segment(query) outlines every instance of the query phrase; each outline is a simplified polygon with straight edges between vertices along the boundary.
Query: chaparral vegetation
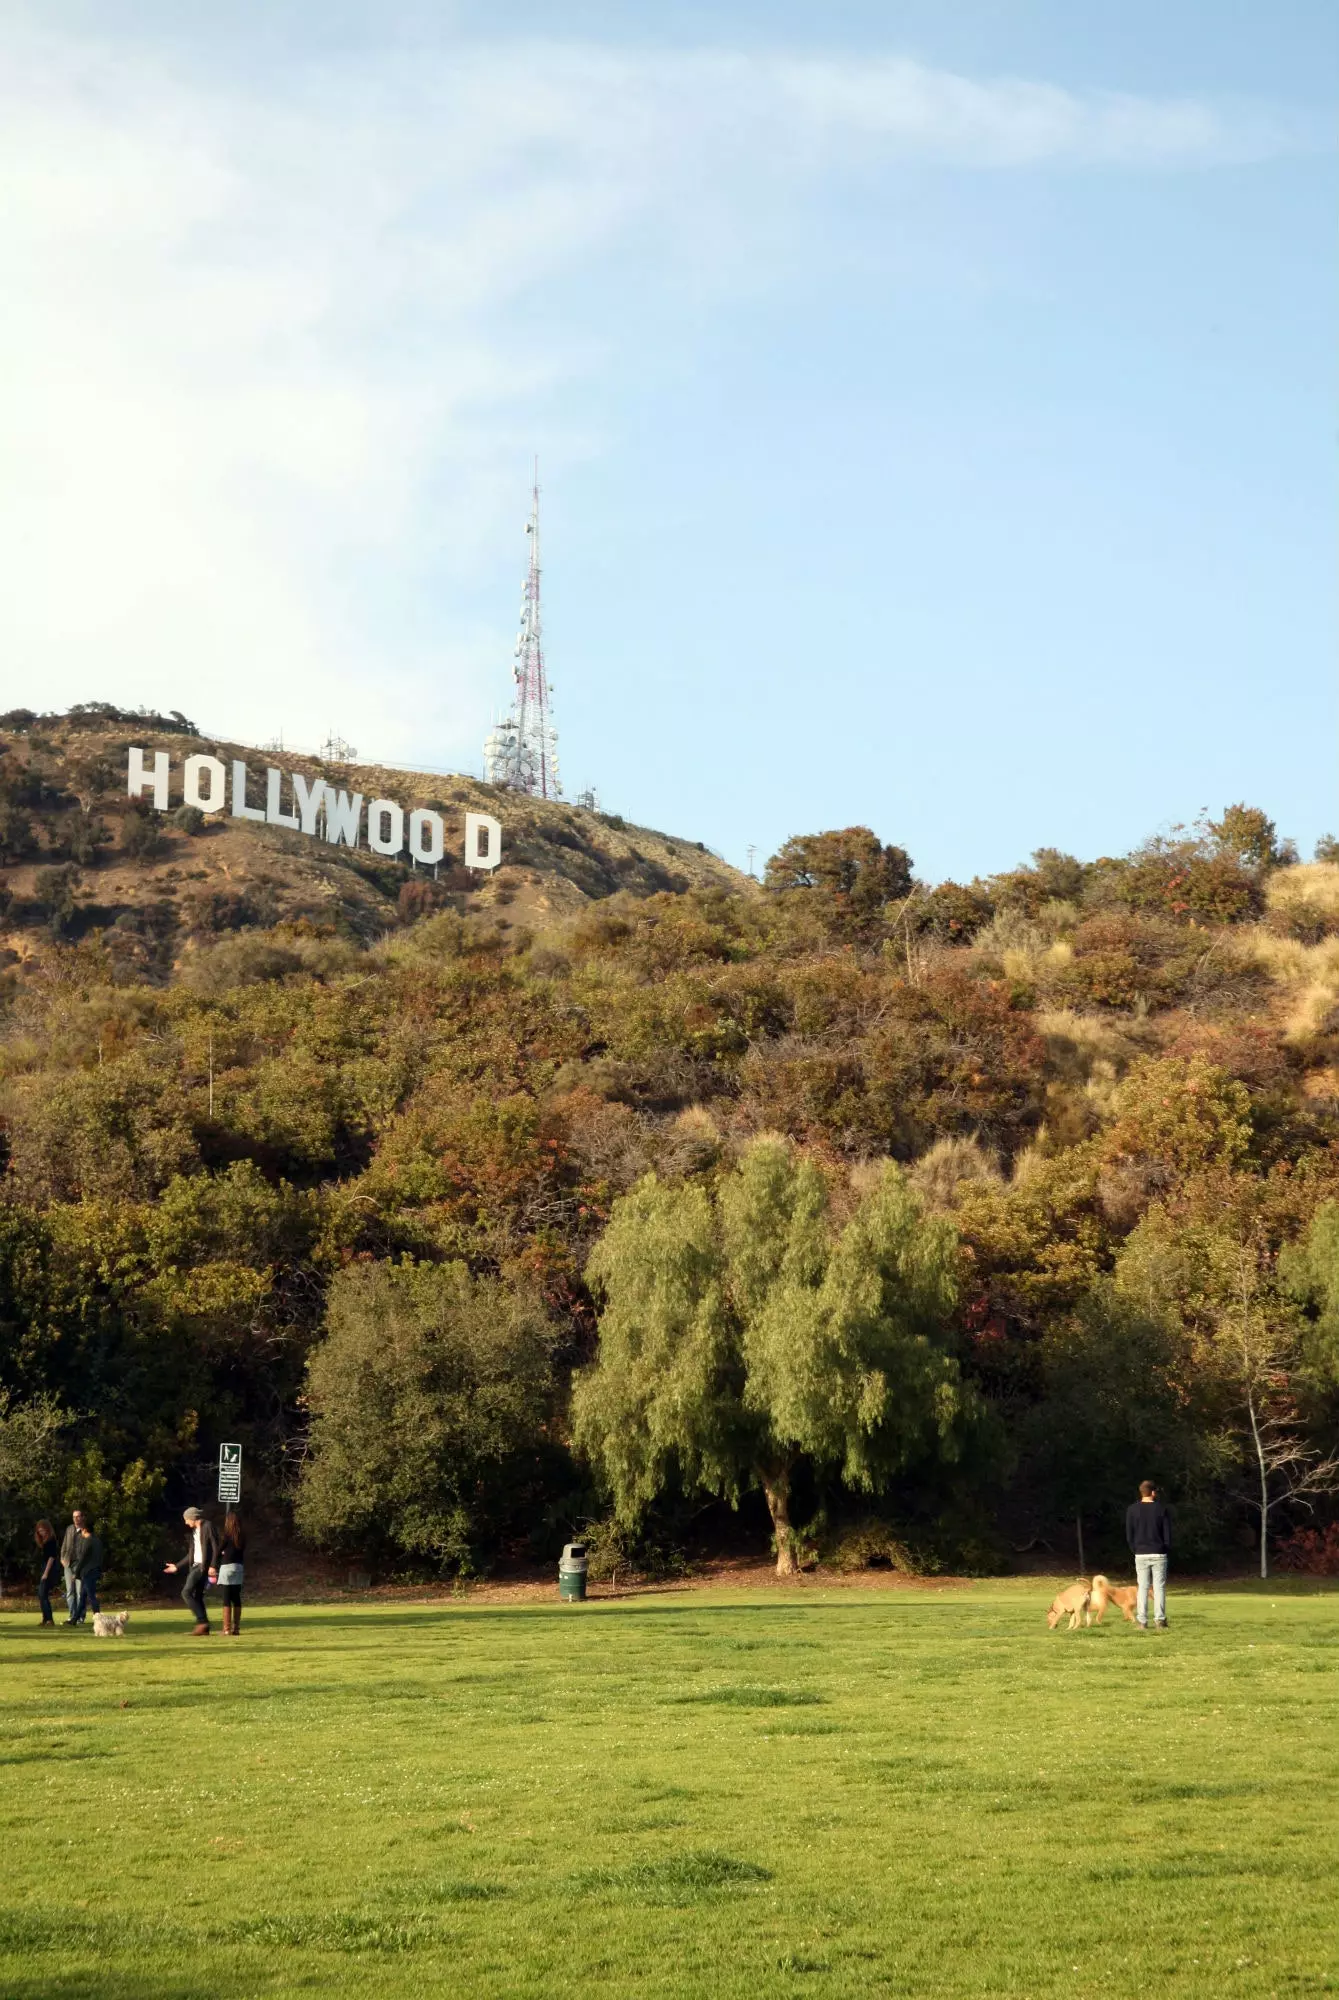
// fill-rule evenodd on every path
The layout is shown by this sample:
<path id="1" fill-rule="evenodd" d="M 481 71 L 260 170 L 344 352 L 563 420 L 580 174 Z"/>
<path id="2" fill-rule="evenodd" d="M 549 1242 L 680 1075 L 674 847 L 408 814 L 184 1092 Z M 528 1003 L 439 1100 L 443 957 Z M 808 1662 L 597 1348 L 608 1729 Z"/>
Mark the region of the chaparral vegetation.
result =
<path id="1" fill-rule="evenodd" d="M 229 752 L 181 717 L 145 717 L 94 704 L 65 716 L 0 718 L 0 1122 L 0 1501 L 6 1565 L 25 1560 L 33 1513 L 89 1506 L 121 1578 L 144 1576 L 223 1437 L 243 1442 L 251 1500 L 298 1538 L 386 1574 L 459 1574 L 550 1554 L 580 1524 L 606 1559 L 650 1562 L 732 1535 L 788 1567 L 819 1562 L 1001 1571 L 1023 1551 L 1114 1553 L 1124 1501 L 1147 1473 L 1176 1501 L 1180 1562 L 1333 1566 L 1339 1367 L 1339 847 L 1301 863 L 1262 810 L 1241 806 L 1094 861 L 1046 849 L 1004 875 L 927 885 L 904 850 L 859 827 L 791 838 L 754 883 L 699 847 L 560 804 L 506 800 L 469 781 L 398 778 L 406 798 L 499 812 L 505 863 L 483 884 L 457 867 L 425 872 L 187 808 L 163 817 L 123 795 L 126 744 Z"/>

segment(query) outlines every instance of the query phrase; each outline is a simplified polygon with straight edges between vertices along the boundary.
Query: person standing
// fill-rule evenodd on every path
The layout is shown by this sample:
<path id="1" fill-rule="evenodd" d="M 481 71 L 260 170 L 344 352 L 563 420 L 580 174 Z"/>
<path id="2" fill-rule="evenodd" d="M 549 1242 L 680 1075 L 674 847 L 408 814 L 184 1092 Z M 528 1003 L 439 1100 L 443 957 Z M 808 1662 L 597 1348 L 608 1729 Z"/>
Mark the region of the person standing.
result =
<path id="1" fill-rule="evenodd" d="M 184 1569 L 186 1577 L 181 1594 L 183 1601 L 195 1616 L 194 1636 L 208 1636 L 211 1630 L 205 1599 L 206 1584 L 217 1581 L 218 1543 L 216 1532 L 199 1508 L 189 1506 L 182 1514 L 190 1538 L 184 1558 L 179 1562 L 165 1564 L 166 1573 L 175 1574 Z"/>
<path id="2" fill-rule="evenodd" d="M 223 1596 L 223 1631 L 226 1636 L 239 1636 L 244 1570 L 245 1535 L 238 1513 L 231 1509 L 225 1516 L 218 1556 L 218 1583 Z"/>
<path id="3" fill-rule="evenodd" d="M 1137 1588 L 1136 1621 L 1140 1629 L 1147 1629 L 1150 1594 L 1152 1597 L 1155 1628 L 1159 1630 L 1167 1629 L 1166 1602 L 1166 1582 L 1171 1541 L 1172 1519 L 1170 1511 L 1159 1499 L 1153 1482 L 1145 1480 L 1140 1483 L 1138 1499 L 1127 1508 L 1126 1523 L 1127 1542 L 1134 1556 Z"/>
<path id="4" fill-rule="evenodd" d="M 60 1553 L 67 1609 L 67 1623 L 74 1623 L 77 1600 L 74 1572 L 75 1545 L 80 1533 L 81 1510 L 75 1509 L 70 1523 L 65 1530 L 61 1544 Z"/>
<path id="5" fill-rule="evenodd" d="M 35 1534 L 38 1568 L 36 1591 L 43 1627 L 54 1627 L 55 1622 L 51 1602 L 51 1591 L 56 1587 L 62 1572 L 59 1541 L 49 1520 L 42 1518 L 36 1523 Z"/>
<path id="6" fill-rule="evenodd" d="M 71 1558 L 69 1568 L 70 1588 L 68 1600 L 72 1609 L 67 1624 L 78 1626 L 85 1624 L 88 1610 L 99 1611 L 98 1586 L 104 1562 L 104 1546 L 83 1508 L 73 1510 L 73 1538 L 68 1538 Z"/>

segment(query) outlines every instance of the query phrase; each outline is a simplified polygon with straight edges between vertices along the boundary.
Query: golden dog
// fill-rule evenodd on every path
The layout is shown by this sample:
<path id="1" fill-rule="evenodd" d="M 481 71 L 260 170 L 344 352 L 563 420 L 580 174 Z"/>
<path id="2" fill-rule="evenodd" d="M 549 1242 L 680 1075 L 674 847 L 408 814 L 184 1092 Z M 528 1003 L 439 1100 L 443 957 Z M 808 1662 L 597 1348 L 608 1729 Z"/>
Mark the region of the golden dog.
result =
<path id="1" fill-rule="evenodd" d="M 1093 1619 L 1100 1624 L 1108 1604 L 1114 1602 L 1121 1610 L 1126 1622 L 1136 1622 L 1137 1585 L 1112 1585 L 1107 1577 L 1097 1573 L 1092 1580 L 1091 1590 Z"/>
<path id="2" fill-rule="evenodd" d="M 1069 1630 L 1076 1630 L 1081 1620 L 1091 1623 L 1091 1592 L 1087 1583 L 1080 1581 L 1059 1592 L 1046 1613 L 1048 1629 L 1055 1630 L 1064 1616 L 1069 1616 Z"/>

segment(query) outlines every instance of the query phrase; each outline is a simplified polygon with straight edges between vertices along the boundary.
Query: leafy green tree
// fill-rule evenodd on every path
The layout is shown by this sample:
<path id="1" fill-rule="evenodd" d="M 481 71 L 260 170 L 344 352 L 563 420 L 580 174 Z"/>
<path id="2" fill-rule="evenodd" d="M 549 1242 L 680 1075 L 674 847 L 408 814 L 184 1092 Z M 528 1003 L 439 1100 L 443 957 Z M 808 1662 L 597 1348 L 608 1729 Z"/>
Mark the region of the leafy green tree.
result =
<path id="1" fill-rule="evenodd" d="M 434 1265 L 383 1261 L 354 1264 L 337 1275 L 329 1291 L 326 1337 L 309 1357 L 307 1391 L 312 1417 L 309 1451 L 302 1469 L 295 1512 L 299 1529 L 315 1544 L 427 1557 L 439 1570 L 468 1570 L 482 1563 L 504 1533 L 537 1504 L 549 1462 L 555 1333 L 538 1302 L 492 1278 L 473 1278 L 463 1264 Z"/>
<path id="2" fill-rule="evenodd" d="M 1235 1166 L 1248 1152 L 1252 1133 L 1250 1092 L 1202 1055 L 1148 1059 L 1134 1066 L 1117 1093 L 1115 1121 L 1105 1136 L 1104 1151 L 1112 1160 L 1129 1159 L 1148 1163 L 1177 1178 L 1213 1166 Z"/>
<path id="3" fill-rule="evenodd" d="M 1279 1276 L 1287 1292 L 1306 1310 L 1307 1317 L 1303 1340 L 1303 1365 L 1314 1387 L 1330 1395 L 1339 1389 L 1339 1202 L 1327 1201 L 1318 1208 L 1303 1239 L 1283 1251 L 1279 1259 Z"/>
<path id="4" fill-rule="evenodd" d="M 1208 830 L 1219 852 L 1230 857 L 1244 867 L 1258 872 L 1296 861 L 1296 851 L 1292 843 L 1279 843 L 1275 824 L 1262 810 L 1238 803 L 1225 808 L 1220 820 L 1207 822 Z"/>
<path id="5" fill-rule="evenodd" d="M 918 1459 L 955 1456 L 972 1401 L 960 1378 L 948 1331 L 956 1296 L 957 1246 L 951 1224 L 928 1216 L 898 1169 L 887 1164 L 843 1228 L 837 1226 L 825 1176 L 780 1140 L 755 1141 L 715 1196 L 700 1184 L 665 1188 L 652 1174 L 618 1203 L 586 1273 L 602 1302 L 598 1359 L 578 1377 L 574 1391 L 574 1436 L 609 1487 L 618 1519 L 633 1526 L 671 1478 L 736 1503 L 744 1490 L 761 1488 L 772 1518 L 779 1572 L 795 1567 L 790 1501 L 795 1472 L 803 1459 L 864 1491 L 876 1491 Z"/>
<path id="6" fill-rule="evenodd" d="M 886 904 L 910 894 L 912 861 L 901 847 L 881 844 L 869 828 L 857 827 L 790 838 L 766 864 L 765 885 L 779 891 L 816 890 L 838 923 L 864 929 L 880 920 Z"/>
<path id="7" fill-rule="evenodd" d="M 0 801 L 0 868 L 24 861 L 36 850 L 36 841 L 30 816 L 17 805 Z"/>

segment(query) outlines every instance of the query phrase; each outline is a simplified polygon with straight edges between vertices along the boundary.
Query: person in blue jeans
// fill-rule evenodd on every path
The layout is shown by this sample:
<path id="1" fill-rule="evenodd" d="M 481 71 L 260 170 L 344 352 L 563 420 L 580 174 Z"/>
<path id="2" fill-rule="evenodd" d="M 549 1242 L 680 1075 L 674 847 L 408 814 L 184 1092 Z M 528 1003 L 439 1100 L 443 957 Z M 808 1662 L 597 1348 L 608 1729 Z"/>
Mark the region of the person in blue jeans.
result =
<path id="1" fill-rule="evenodd" d="M 69 1569 L 72 1585 L 68 1625 L 79 1626 L 85 1624 L 89 1608 L 96 1612 L 99 1608 L 98 1587 L 104 1560 L 103 1545 L 82 1507 L 73 1510 L 73 1537 L 66 1537 L 70 1555 Z"/>
<path id="2" fill-rule="evenodd" d="M 1166 1585 L 1172 1526 L 1171 1512 L 1159 1499 L 1153 1482 L 1145 1480 L 1140 1483 L 1138 1500 L 1127 1509 L 1126 1522 L 1127 1542 L 1134 1556 L 1137 1588 L 1136 1621 L 1140 1629 L 1147 1629 L 1150 1594 L 1152 1598 L 1155 1629 L 1167 1629 L 1166 1602 Z"/>
<path id="3" fill-rule="evenodd" d="M 50 1592 L 60 1588 L 62 1577 L 59 1541 L 50 1520 L 43 1518 L 37 1521 L 35 1528 L 35 1541 L 37 1553 L 37 1596 L 42 1627 L 53 1627 L 55 1622 Z"/>

